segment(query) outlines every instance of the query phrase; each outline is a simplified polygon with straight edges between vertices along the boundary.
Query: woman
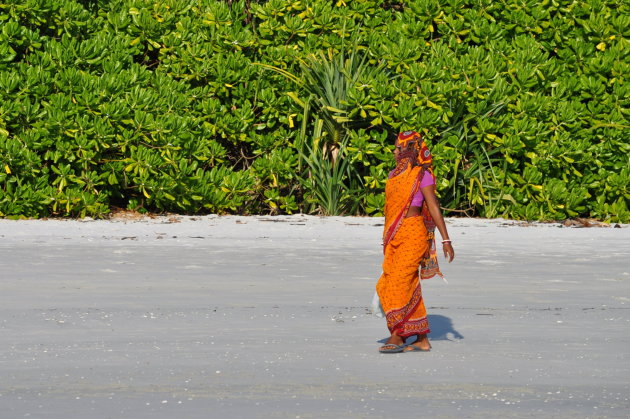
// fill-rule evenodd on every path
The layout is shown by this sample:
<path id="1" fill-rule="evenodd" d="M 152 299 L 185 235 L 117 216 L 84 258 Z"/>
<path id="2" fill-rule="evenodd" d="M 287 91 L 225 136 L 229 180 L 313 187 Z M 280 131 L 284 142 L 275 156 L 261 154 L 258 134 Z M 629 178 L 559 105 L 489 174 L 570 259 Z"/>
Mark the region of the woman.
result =
<path id="1" fill-rule="evenodd" d="M 390 173 L 385 190 L 385 223 L 383 239 L 384 252 L 383 273 L 376 286 L 381 305 L 386 315 L 387 325 L 391 335 L 385 344 L 378 350 L 382 353 L 395 353 L 411 351 L 429 351 L 431 347 L 427 335 L 430 331 L 421 290 L 420 278 L 425 279 L 440 273 L 435 248 L 434 230 L 436 226 L 442 238 L 444 255 L 450 263 L 454 257 L 454 252 L 435 192 L 435 180 L 432 167 L 432 157 L 420 134 L 414 131 L 406 131 L 398 135 L 394 152 L 398 166 Z M 405 339 L 416 335 L 416 339 L 411 345 L 405 345 Z"/>

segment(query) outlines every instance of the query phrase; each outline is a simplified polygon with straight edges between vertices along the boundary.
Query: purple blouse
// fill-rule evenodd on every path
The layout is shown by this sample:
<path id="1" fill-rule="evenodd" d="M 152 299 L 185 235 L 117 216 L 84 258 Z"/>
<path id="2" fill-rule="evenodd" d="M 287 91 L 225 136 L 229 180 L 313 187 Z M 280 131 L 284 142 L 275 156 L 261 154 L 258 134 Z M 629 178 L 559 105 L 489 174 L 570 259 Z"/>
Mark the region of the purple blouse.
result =
<path id="1" fill-rule="evenodd" d="M 411 206 L 421 207 L 424 201 L 424 197 L 420 188 L 436 184 L 435 183 L 435 179 L 433 175 L 429 171 L 425 171 L 422 179 L 420 185 L 420 187 L 416 193 L 413 197 L 411 202 Z M 390 175 L 391 177 L 391 172 Z"/>
<path id="2" fill-rule="evenodd" d="M 425 172 L 422 179 L 420 185 L 420 187 L 412 199 L 411 206 L 421 207 L 423 203 L 424 199 L 423 192 L 422 194 L 421 188 L 435 184 L 435 180 L 433 176 L 430 172 L 426 171 Z"/>

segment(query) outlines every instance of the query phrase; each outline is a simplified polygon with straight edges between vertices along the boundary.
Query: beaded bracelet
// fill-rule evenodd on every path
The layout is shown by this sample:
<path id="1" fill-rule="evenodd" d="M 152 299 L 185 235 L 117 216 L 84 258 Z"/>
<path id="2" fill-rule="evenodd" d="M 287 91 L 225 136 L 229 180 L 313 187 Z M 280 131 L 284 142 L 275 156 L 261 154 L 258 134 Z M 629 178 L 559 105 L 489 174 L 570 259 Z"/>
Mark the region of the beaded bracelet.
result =
<path id="1" fill-rule="evenodd" d="M 449 239 L 447 240 L 442 240 L 442 243 L 446 243 L 449 242 L 447 243 L 453 242 Z"/>

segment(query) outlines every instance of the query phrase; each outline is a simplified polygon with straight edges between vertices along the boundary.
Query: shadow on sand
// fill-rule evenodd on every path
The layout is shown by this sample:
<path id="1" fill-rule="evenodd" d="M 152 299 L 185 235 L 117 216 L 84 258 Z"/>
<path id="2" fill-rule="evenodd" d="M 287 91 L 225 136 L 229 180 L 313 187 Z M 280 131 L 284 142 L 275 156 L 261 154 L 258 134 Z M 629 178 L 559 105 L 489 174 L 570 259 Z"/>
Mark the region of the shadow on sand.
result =
<path id="1" fill-rule="evenodd" d="M 465 337 L 455 329 L 452 322 L 450 318 L 445 316 L 439 315 L 428 315 L 428 319 L 431 331 L 428 336 L 430 340 L 449 340 L 462 339 Z"/>
<path id="2" fill-rule="evenodd" d="M 452 320 L 448 317 L 440 315 L 428 315 L 428 319 L 431 332 L 428 335 L 430 340 L 451 340 L 462 339 L 465 337 L 456 330 L 453 325 Z M 380 343 L 385 343 L 389 337 L 387 337 L 378 341 Z M 412 343 L 411 341 L 406 343 Z"/>

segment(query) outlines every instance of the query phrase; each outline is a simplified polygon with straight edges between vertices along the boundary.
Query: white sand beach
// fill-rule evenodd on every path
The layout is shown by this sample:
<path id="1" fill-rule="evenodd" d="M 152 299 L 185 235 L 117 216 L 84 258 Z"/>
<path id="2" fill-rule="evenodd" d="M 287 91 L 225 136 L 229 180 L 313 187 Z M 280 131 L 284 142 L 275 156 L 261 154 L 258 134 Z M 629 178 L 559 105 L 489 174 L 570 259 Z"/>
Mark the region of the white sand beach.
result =
<path id="1" fill-rule="evenodd" d="M 382 218 L 293 216 L 164 217 L 103 220 L 0 220 L 0 418 L 64 418 L 372 418 L 395 417 L 474 418 L 626 418 L 630 416 L 630 228 L 567 228 L 557 224 L 529 224 L 503 220 L 447 219 L 457 258 L 452 264 L 441 262 L 448 284 L 437 277 L 423 282 L 433 347 L 431 353 L 378 354 L 379 341 L 388 336 L 385 320 L 371 316 L 369 308 L 381 267 Z"/>

